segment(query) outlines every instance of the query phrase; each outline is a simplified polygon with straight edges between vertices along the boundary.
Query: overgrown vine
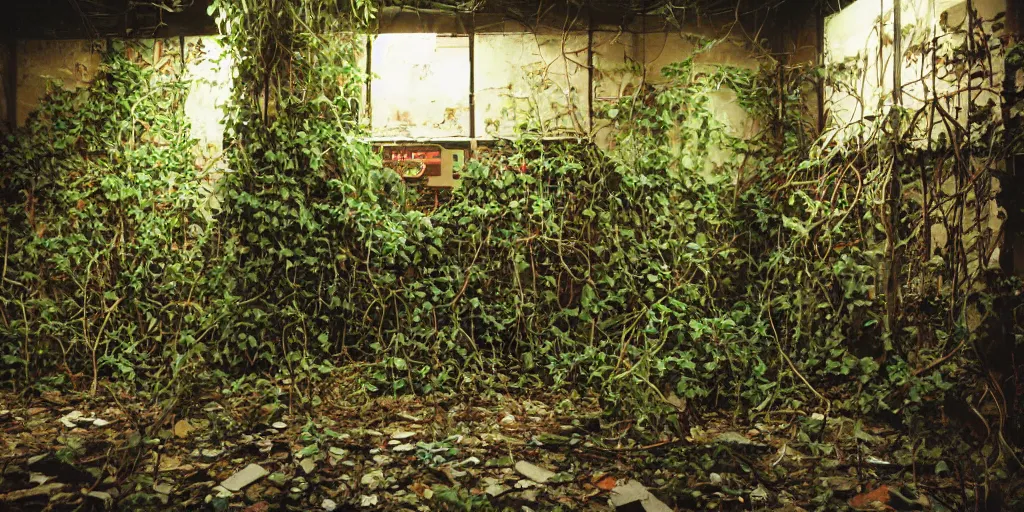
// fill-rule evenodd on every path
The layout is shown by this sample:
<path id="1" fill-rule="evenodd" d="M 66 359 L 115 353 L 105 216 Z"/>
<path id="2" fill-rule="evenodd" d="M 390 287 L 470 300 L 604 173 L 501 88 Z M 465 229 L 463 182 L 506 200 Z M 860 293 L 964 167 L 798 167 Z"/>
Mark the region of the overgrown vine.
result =
<path id="1" fill-rule="evenodd" d="M 278 0 L 253 4 L 218 1 L 211 7 L 237 71 L 228 115 L 227 172 L 217 184 L 223 207 L 210 220 L 198 212 L 201 178 L 180 113 L 183 88 L 112 53 L 103 77 L 83 92 L 54 92 L 27 128 L 12 139 L 2 160 L 5 231 L 0 340 L 10 379 L 62 372 L 95 388 L 102 375 L 130 382 L 144 370 L 149 377 L 205 368 L 229 374 L 252 372 L 288 377 L 300 387 L 300 399 L 315 401 L 318 384 L 338 366 L 361 363 L 364 393 L 421 393 L 451 389 L 520 388 L 535 382 L 599 392 L 611 414 L 633 416 L 642 425 L 683 429 L 686 417 L 718 406 L 749 417 L 782 410 L 849 411 L 887 415 L 908 427 L 913 443 L 926 443 L 923 426 L 938 416 L 940 407 L 970 411 L 986 422 L 997 457 L 978 457 L 961 443 L 963 475 L 1016 461 L 1022 432 L 1020 284 L 994 270 L 999 239 L 990 201 L 1004 162 L 1021 147 L 1020 134 L 1005 131 L 1020 107 L 998 95 L 979 105 L 971 91 L 996 89 L 991 59 L 1020 60 L 1020 49 L 999 48 L 990 21 L 970 16 L 964 27 L 948 27 L 954 44 L 911 35 L 907 51 L 948 88 L 932 86 L 914 107 L 873 105 L 850 85 L 864 68 L 852 61 L 821 70 L 783 68 L 767 59 L 760 72 L 727 67 L 698 71 L 692 58 L 666 68 L 667 84 L 645 89 L 600 113 L 616 126 L 615 150 L 606 151 L 588 143 L 547 143 L 529 135 L 483 152 L 461 171 L 462 185 L 437 206 L 424 207 L 418 191 L 381 166 L 359 123 L 365 72 L 358 64 L 376 4 L 368 1 Z M 876 116 L 818 134 L 803 111 L 805 87 L 819 74 Z M 762 131 L 748 140 L 731 134 L 714 114 L 711 95 L 731 88 Z"/>

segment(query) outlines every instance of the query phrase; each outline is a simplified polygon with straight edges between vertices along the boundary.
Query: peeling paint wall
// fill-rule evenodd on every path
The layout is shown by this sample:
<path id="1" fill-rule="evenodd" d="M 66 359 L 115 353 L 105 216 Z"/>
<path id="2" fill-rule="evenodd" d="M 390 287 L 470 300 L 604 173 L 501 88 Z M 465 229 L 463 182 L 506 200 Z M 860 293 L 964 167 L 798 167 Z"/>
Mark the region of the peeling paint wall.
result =
<path id="1" fill-rule="evenodd" d="M 841 81 L 846 87 L 827 90 L 826 100 L 833 127 L 841 127 L 858 123 L 868 117 L 876 115 L 892 104 L 894 71 L 893 38 L 894 15 L 893 0 L 860 0 L 825 20 L 825 64 L 847 64 L 849 74 Z M 964 40 L 950 28 L 965 24 L 967 0 L 901 0 L 902 43 L 905 50 L 938 39 L 943 53 L 952 53 Z M 909 108 L 921 108 L 926 89 L 932 86 L 931 63 L 907 56 L 901 59 L 902 103 Z M 982 18 L 990 20 L 1007 9 L 1006 0 L 975 0 L 972 4 Z M 956 90 L 960 85 L 939 79 L 934 84 L 939 95 Z M 982 105 L 999 94 L 989 91 L 974 100 Z M 1000 59 L 993 59 L 992 70 L 999 77 L 1004 66 Z M 955 99 L 958 106 L 967 103 L 966 94 Z M 953 109 L 963 116 L 965 109 Z"/>
<path id="2" fill-rule="evenodd" d="M 663 71 L 670 64 L 684 60 L 698 51 L 698 43 L 701 35 L 689 33 L 657 33 L 644 36 L 645 66 L 649 83 L 658 84 L 665 82 Z M 738 39 L 724 39 L 708 49 L 701 51 L 694 56 L 695 71 L 709 71 L 718 66 L 730 66 L 749 69 L 757 69 L 760 63 L 754 56 L 754 52 Z M 718 118 L 732 135 L 743 137 L 750 137 L 756 133 L 757 125 L 738 104 L 735 92 L 727 89 L 723 89 L 713 94 L 711 100 L 713 110 Z"/>
<path id="3" fill-rule="evenodd" d="M 98 71 L 102 57 L 102 53 L 106 48 L 106 41 L 74 40 L 52 41 L 36 41 L 18 41 L 16 51 L 16 62 L 17 76 L 16 85 L 17 125 L 22 127 L 46 94 L 51 82 L 59 83 L 63 87 L 69 90 L 89 84 Z"/>
<path id="4" fill-rule="evenodd" d="M 370 40 L 371 81 L 364 107 L 371 134 L 377 139 L 489 139 L 513 137 L 524 128 L 553 138 L 594 135 L 602 145 L 611 140 L 610 121 L 598 113 L 621 98 L 633 95 L 640 83 L 663 84 L 662 68 L 693 55 L 701 37 L 722 36 L 702 27 L 682 31 L 665 27 L 631 27 L 631 32 L 612 27 L 596 27 L 592 34 L 585 27 L 555 28 L 529 28 L 515 22 L 500 19 L 472 30 L 458 17 L 422 15 L 411 19 L 407 13 L 392 14 L 381 19 L 383 33 Z M 223 52 L 214 36 L 178 39 L 114 42 L 112 49 L 133 52 L 148 65 L 167 68 L 194 82 L 186 109 L 207 160 L 215 160 L 223 141 L 222 107 L 230 92 L 231 64 L 218 61 Z M 18 123 L 22 125 L 44 95 L 52 77 L 68 88 L 87 85 L 98 71 L 106 41 L 23 41 L 18 43 Z M 725 65 L 757 68 L 756 52 L 735 38 L 728 38 L 695 57 L 698 68 Z M 749 136 L 757 129 L 729 91 L 721 91 L 712 97 L 715 113 L 734 135 Z"/>
<path id="5" fill-rule="evenodd" d="M 669 65 L 693 57 L 696 71 L 710 71 L 720 66 L 729 66 L 756 70 L 760 65 L 757 51 L 749 47 L 737 37 L 728 37 L 724 30 L 718 32 L 704 28 L 693 27 L 689 30 L 671 30 L 666 27 L 655 27 L 649 32 L 631 32 L 604 30 L 595 30 L 593 38 L 593 65 L 594 139 L 600 147 L 608 147 L 613 144 L 614 126 L 606 112 L 622 99 L 632 96 L 643 83 L 657 86 L 667 83 L 663 70 Z M 710 100 L 714 114 L 730 134 L 739 137 L 752 137 L 760 127 L 739 104 L 734 91 L 723 89 L 712 93 Z M 710 160 L 715 163 L 722 163 L 730 155 L 712 150 Z M 708 38 L 721 39 L 709 48 L 703 48 L 702 41 Z"/>
<path id="6" fill-rule="evenodd" d="M 588 56 L 588 35 L 584 33 L 555 34 L 552 30 L 533 33 L 520 26 L 509 26 L 506 32 L 477 34 L 474 66 L 476 93 L 476 122 L 478 136 L 485 138 L 513 137 L 522 127 L 547 137 L 556 137 L 589 132 L 590 102 L 587 66 Z"/>
<path id="7" fill-rule="evenodd" d="M 233 66 L 217 36 L 141 40 L 85 41 L 20 41 L 17 46 L 17 124 L 23 126 L 43 99 L 52 83 L 70 89 L 89 85 L 99 72 L 103 54 L 108 51 L 117 52 L 138 64 L 155 70 L 154 80 L 181 80 L 189 83 L 189 91 L 185 104 L 185 115 L 189 123 L 191 136 L 196 139 L 195 164 L 201 175 L 206 199 L 201 209 L 208 214 L 220 206 L 216 189 L 219 178 L 226 169 L 226 161 L 222 159 L 224 132 L 224 107 L 230 98 Z"/>
<path id="8" fill-rule="evenodd" d="M 182 77 L 191 83 L 185 106 L 185 114 L 190 123 L 192 136 L 197 140 L 204 160 L 219 160 L 223 151 L 224 131 L 224 110 L 230 100 L 232 85 L 232 63 L 219 37 L 184 37 L 184 66 Z"/>
<path id="9" fill-rule="evenodd" d="M 190 82 L 190 91 L 185 107 L 193 135 L 199 142 L 202 161 L 215 160 L 220 154 L 223 141 L 223 106 L 230 96 L 232 69 L 217 36 L 121 41 L 93 41 L 83 40 L 61 41 L 19 41 L 16 50 L 17 72 L 16 90 L 17 106 L 17 125 L 22 126 L 42 101 L 52 83 L 70 89 L 89 85 L 99 71 L 103 53 L 107 51 L 120 52 L 140 65 L 154 68 L 160 76 L 170 76 Z"/>
<path id="10" fill-rule="evenodd" d="M 514 137 L 524 129 L 548 138 L 594 136 L 601 145 L 611 141 L 611 123 L 599 113 L 622 98 L 632 96 L 641 83 L 659 84 L 665 81 L 661 71 L 667 65 L 694 56 L 700 38 L 726 36 L 726 28 L 716 31 L 705 27 L 676 28 L 639 22 L 625 30 L 613 26 L 588 28 L 579 20 L 547 20 L 531 28 L 510 20 L 478 20 L 475 29 L 468 19 L 424 14 L 411 18 L 408 14 L 394 13 L 382 17 L 380 29 L 386 33 L 376 36 L 372 44 L 371 131 L 377 139 L 474 138 L 482 140 Z M 695 56 L 698 69 L 724 65 L 758 68 L 757 52 L 732 36 Z M 758 128 L 738 105 L 735 95 L 723 90 L 712 97 L 715 113 L 734 135 L 751 136 Z"/>
<path id="11" fill-rule="evenodd" d="M 469 137 L 470 88 L 469 41 L 468 36 L 446 36 L 429 33 L 382 34 L 375 37 L 372 47 L 371 67 L 375 76 L 371 83 L 371 125 L 374 136 L 401 138 L 442 138 Z"/>
<path id="12" fill-rule="evenodd" d="M 957 59 L 965 40 L 962 30 L 966 28 L 967 0 L 902 0 L 900 14 L 902 58 L 894 59 L 894 0 L 860 0 L 825 21 L 825 64 L 842 66 L 845 70 L 836 86 L 826 89 L 826 108 L 829 113 L 828 136 L 840 141 L 857 137 L 878 118 L 885 116 L 894 103 L 894 66 L 900 61 L 900 83 L 899 100 L 907 109 L 920 110 L 936 96 L 942 98 L 936 103 L 950 118 L 965 126 L 971 108 L 967 105 L 982 106 L 992 101 L 998 106 L 1001 92 L 1003 68 L 1002 49 L 994 49 L 990 69 L 995 75 L 988 80 L 972 79 L 972 88 L 967 87 L 967 79 L 942 72 L 944 58 Z M 999 266 L 999 238 L 1005 214 L 995 200 L 980 203 L 973 187 L 968 187 L 962 198 L 970 205 L 963 213 L 963 224 L 978 227 L 965 233 L 963 243 L 969 256 L 968 271 L 974 273 L 985 267 Z M 945 199 L 961 195 L 955 180 L 951 175 L 932 193 L 928 230 L 931 236 L 930 256 L 947 258 L 951 249 L 944 218 L 955 214 L 944 209 Z M 948 126 L 940 117 L 930 122 L 926 116 L 917 122 L 930 131 L 931 137 L 920 137 L 909 142 L 922 148 L 940 138 L 949 138 Z M 973 0 L 972 5 L 982 19 L 990 21 L 1007 9 L 1007 0 Z M 928 45 L 938 40 L 937 65 L 941 72 L 935 73 L 931 56 L 923 57 L 914 49 Z M 924 203 L 920 191 L 910 190 L 903 194 L 907 200 Z M 993 197 L 999 190 L 999 180 L 993 179 L 986 185 Z M 1000 123 L 1002 113 L 998 108 L 985 116 Z M 973 161 L 973 165 L 983 165 L 980 158 Z M 992 248 L 990 254 L 981 254 L 985 248 Z M 1003 161 L 988 164 L 1001 166 Z"/>

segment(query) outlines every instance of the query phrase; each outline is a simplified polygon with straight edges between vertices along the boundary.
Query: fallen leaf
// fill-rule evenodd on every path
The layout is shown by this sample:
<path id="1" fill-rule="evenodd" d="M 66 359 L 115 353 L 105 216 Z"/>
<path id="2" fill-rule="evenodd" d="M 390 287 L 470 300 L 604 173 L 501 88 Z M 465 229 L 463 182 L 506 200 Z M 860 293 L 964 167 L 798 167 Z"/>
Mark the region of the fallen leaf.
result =
<path id="1" fill-rule="evenodd" d="M 152 489 L 159 494 L 168 495 L 172 494 L 174 487 L 172 484 L 164 482 L 165 483 L 154 483 Z"/>
<path id="2" fill-rule="evenodd" d="M 269 503 L 265 502 L 266 501 L 261 501 L 250 506 L 246 508 L 243 512 L 265 512 L 269 511 L 270 507 Z"/>
<path id="3" fill-rule="evenodd" d="M 0 495 L 0 502 L 10 502 L 41 496 L 48 495 L 62 489 L 66 484 L 61 483 L 52 483 L 26 489 L 15 491 L 5 494 Z"/>
<path id="4" fill-rule="evenodd" d="M 859 510 L 884 510 L 889 501 L 890 493 L 887 485 L 883 485 L 873 490 L 862 494 L 854 496 L 848 503 L 853 508 Z"/>
<path id="5" fill-rule="evenodd" d="M 179 438 L 187 438 L 189 434 L 193 429 L 193 428 L 186 419 L 182 419 L 175 423 L 173 430 L 174 435 Z"/>
<path id="6" fill-rule="evenodd" d="M 30 472 L 29 482 L 32 483 L 41 485 L 54 478 L 54 477 L 42 474 L 43 473 Z"/>
<path id="7" fill-rule="evenodd" d="M 181 466 L 181 462 L 180 458 L 173 456 L 165 455 L 160 458 L 159 467 L 160 471 L 171 471 L 177 469 Z"/>
<path id="8" fill-rule="evenodd" d="M 596 485 L 599 489 L 606 491 L 611 491 L 616 486 L 617 482 L 615 477 L 611 476 L 606 476 L 598 481 Z"/>

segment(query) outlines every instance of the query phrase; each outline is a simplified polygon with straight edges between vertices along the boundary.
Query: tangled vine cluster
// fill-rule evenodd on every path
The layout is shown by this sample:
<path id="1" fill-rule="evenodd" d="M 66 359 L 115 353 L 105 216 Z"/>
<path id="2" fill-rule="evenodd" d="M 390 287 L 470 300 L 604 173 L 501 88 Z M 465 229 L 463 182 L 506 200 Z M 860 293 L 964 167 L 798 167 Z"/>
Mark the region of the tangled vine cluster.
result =
<path id="1" fill-rule="evenodd" d="M 435 208 L 424 208 L 418 192 L 380 164 L 359 124 L 363 33 L 377 11 L 373 1 L 279 0 L 242 7 L 225 1 L 211 7 L 237 68 L 226 146 L 229 171 L 217 184 L 223 207 L 210 218 L 199 213 L 200 181 L 183 113 L 183 87 L 113 54 L 101 78 L 86 90 L 53 93 L 26 127 L 9 140 L 1 158 L 4 250 L 0 303 L 0 349 L 7 379 L 84 380 L 93 391 L 103 376 L 158 393 L 183 389 L 211 376 L 252 372 L 288 375 L 311 398 L 333 369 L 349 361 L 369 364 L 362 383 L 367 392 L 422 392 L 537 382 L 597 390 L 611 410 L 660 427 L 713 406 L 749 415 L 773 408 L 845 410 L 894 415 L 914 433 L 937 416 L 943 404 L 969 403 L 989 426 L 999 459 L 974 458 L 968 463 L 986 467 L 1014 461 L 1023 431 L 1019 283 L 991 269 L 1000 234 L 992 231 L 988 209 L 1005 159 L 1020 149 L 1020 135 L 1006 131 L 1020 107 L 1000 95 L 961 118 L 950 113 L 934 88 L 918 107 L 894 106 L 875 118 L 819 136 L 806 114 L 804 95 L 820 74 L 839 91 L 858 68 L 843 63 L 824 70 L 783 67 L 768 60 L 759 72 L 726 66 L 698 73 L 691 58 L 667 68 L 668 84 L 643 90 L 615 105 L 616 149 L 607 152 L 587 143 L 546 143 L 527 136 L 482 154 L 462 171 L 462 185 Z M 996 80 L 987 64 L 996 55 L 1019 68 L 1020 49 L 997 48 L 984 20 L 975 19 L 954 48 L 919 45 L 914 51 L 943 63 L 944 80 L 969 90 Z M 712 112 L 709 97 L 723 86 L 732 89 L 763 130 L 747 140 L 730 134 Z M 947 241 L 936 253 L 932 226 L 941 225 Z"/>

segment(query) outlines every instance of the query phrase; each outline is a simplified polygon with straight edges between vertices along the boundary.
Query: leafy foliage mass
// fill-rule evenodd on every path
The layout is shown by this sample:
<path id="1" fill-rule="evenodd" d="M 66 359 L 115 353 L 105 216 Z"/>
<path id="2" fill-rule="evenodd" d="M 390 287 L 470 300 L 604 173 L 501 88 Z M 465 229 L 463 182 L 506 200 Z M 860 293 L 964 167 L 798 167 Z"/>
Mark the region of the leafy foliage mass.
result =
<path id="1" fill-rule="evenodd" d="M 601 113 L 616 126 L 616 149 L 607 152 L 585 143 L 550 144 L 528 136 L 483 153 L 462 170 L 462 186 L 431 208 L 362 142 L 358 99 L 366 77 L 357 64 L 375 7 L 368 1 L 292 0 L 244 7 L 214 1 L 216 16 L 237 69 L 227 145 L 229 169 L 216 183 L 223 206 L 212 216 L 202 214 L 205 178 L 183 117 L 183 85 L 112 54 L 101 78 L 84 91 L 54 91 L 26 128 L 9 141 L 2 162 L 4 246 L 0 345 L 8 379 L 86 377 L 94 390 L 101 375 L 140 387 L 189 385 L 192 376 L 283 372 L 314 398 L 318 381 L 343 362 L 366 362 L 366 392 L 416 392 L 543 382 L 596 389 L 612 410 L 661 426 L 680 412 L 727 406 L 744 415 L 781 407 L 898 414 L 915 429 L 934 419 L 940 404 L 970 403 L 1006 447 L 1001 431 L 1021 431 L 1020 340 L 1013 284 L 991 269 L 1000 236 L 990 209 L 994 178 L 1021 141 L 1006 130 L 1018 113 L 1009 93 L 969 108 L 965 117 L 949 111 L 947 90 L 915 107 L 895 105 L 852 127 L 838 127 L 819 138 L 804 108 L 809 86 L 820 77 L 840 91 L 857 70 L 846 63 L 829 70 L 782 68 L 767 60 L 761 72 L 723 66 L 704 70 L 691 59 L 666 68 L 667 84 L 640 92 Z M 995 55 L 1012 66 L 1020 51 L 1001 48 L 976 19 L 973 31 L 960 30 L 942 79 L 970 92 L 996 80 L 987 64 Z M 713 96 L 730 88 L 762 129 L 755 137 L 738 138 L 713 113 Z M 927 56 L 945 51 L 923 41 L 911 50 Z M 934 226 L 941 226 L 946 241 L 935 251 Z"/>
<path id="2" fill-rule="evenodd" d="M 203 175 L 195 164 L 195 146 L 181 112 L 189 85 L 167 78 L 127 60 L 120 52 L 108 58 L 105 71 L 89 88 L 71 92 L 55 87 L 27 126 L 8 142 L 3 158 L 5 211 L 0 219 L 3 227 L 2 348 L 7 377 L 31 381 L 56 369 L 75 379 L 87 374 L 94 392 L 100 368 L 132 381 L 138 373 L 166 377 L 168 361 L 173 361 L 172 371 L 178 371 L 184 357 L 200 338 L 210 281 L 195 278 L 214 270 L 205 256 L 213 230 L 201 213 Z"/>

